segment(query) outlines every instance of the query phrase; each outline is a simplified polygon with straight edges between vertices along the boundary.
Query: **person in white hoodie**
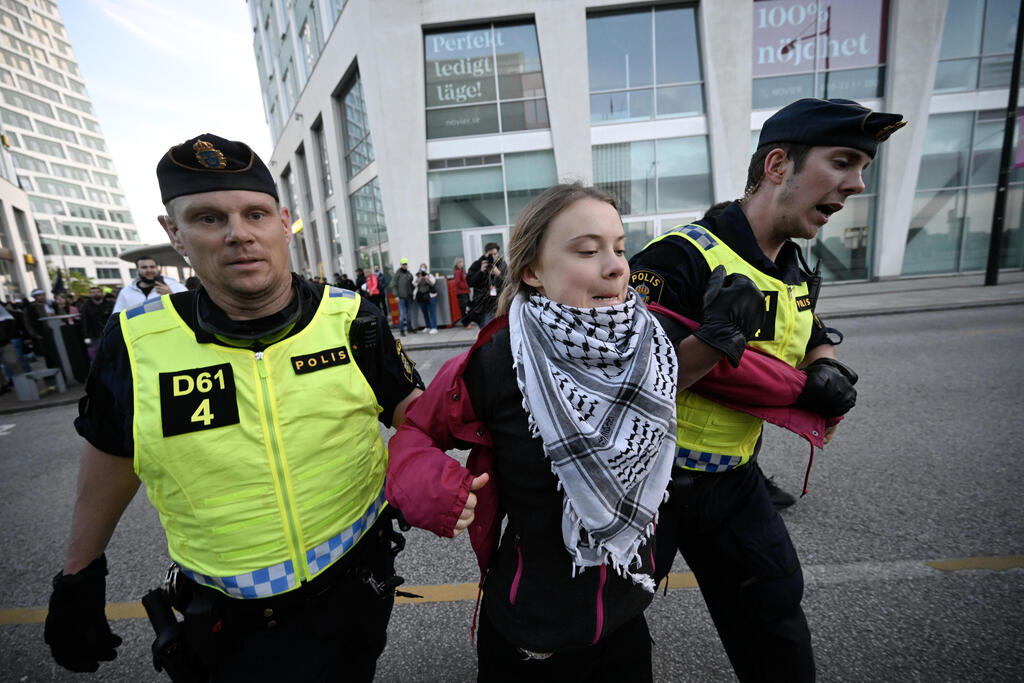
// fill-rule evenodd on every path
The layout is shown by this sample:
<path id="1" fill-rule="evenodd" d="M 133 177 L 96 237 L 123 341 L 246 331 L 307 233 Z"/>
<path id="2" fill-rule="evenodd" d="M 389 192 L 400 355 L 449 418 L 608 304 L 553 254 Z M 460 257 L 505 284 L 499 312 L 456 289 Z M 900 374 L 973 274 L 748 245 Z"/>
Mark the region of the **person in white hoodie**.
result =
<path id="1" fill-rule="evenodd" d="M 150 300 L 155 300 L 164 294 L 168 294 L 186 291 L 185 287 L 173 277 L 160 275 L 160 266 L 152 256 L 140 256 L 136 262 L 136 269 L 139 277 L 120 290 L 112 314 L 117 314 L 122 310 Z"/>

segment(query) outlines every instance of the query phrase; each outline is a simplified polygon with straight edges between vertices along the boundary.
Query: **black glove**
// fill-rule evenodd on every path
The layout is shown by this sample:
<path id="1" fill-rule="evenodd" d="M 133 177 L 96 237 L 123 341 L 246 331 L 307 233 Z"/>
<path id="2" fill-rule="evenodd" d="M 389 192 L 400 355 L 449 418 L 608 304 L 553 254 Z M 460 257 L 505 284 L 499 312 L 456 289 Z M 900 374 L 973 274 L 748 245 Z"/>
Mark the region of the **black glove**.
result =
<path id="1" fill-rule="evenodd" d="M 797 400 L 798 405 L 826 417 L 835 417 L 843 415 L 853 408 L 856 402 L 857 393 L 854 387 L 858 379 L 857 374 L 846 365 L 833 358 L 819 358 L 803 369 L 807 375 L 807 380 L 803 389 Z"/>
<path id="2" fill-rule="evenodd" d="M 117 655 L 115 648 L 122 643 L 122 639 L 111 632 L 105 614 L 105 579 L 107 568 L 105 555 L 101 555 L 83 570 L 68 576 L 59 571 L 53 580 L 53 592 L 50 597 L 48 614 L 45 622 L 44 639 L 49 646 L 54 660 L 64 668 L 77 672 L 95 672 L 99 666 L 99 661 L 113 661 Z"/>
<path id="3" fill-rule="evenodd" d="M 764 295 L 752 280 L 742 274 L 727 275 L 724 266 L 718 266 L 713 270 L 706 289 L 703 302 L 704 310 L 703 322 L 693 334 L 703 342 L 724 353 L 733 367 L 737 367 L 748 340 L 755 336 L 763 323 L 765 315 Z"/>

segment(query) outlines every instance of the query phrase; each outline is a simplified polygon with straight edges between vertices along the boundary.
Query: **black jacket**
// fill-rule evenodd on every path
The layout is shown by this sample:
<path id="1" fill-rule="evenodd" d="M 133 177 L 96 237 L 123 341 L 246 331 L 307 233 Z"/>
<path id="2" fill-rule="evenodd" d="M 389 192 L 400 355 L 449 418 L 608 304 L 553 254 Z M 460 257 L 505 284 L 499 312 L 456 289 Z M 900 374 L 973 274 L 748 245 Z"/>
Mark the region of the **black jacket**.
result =
<path id="1" fill-rule="evenodd" d="M 561 528 L 563 495 L 540 440 L 531 437 L 512 362 L 508 329 L 497 332 L 492 340 L 474 353 L 463 375 L 475 414 L 486 424 L 495 445 L 494 465 L 499 494 L 508 522 L 484 580 L 483 604 L 491 621 L 504 638 L 518 646 L 536 652 L 568 651 L 587 647 L 643 612 L 654 596 L 628 578 L 621 577 L 610 567 L 589 567 L 573 577 L 573 562 L 563 543 Z M 639 549 L 642 571 L 653 574 L 653 540 Z"/>

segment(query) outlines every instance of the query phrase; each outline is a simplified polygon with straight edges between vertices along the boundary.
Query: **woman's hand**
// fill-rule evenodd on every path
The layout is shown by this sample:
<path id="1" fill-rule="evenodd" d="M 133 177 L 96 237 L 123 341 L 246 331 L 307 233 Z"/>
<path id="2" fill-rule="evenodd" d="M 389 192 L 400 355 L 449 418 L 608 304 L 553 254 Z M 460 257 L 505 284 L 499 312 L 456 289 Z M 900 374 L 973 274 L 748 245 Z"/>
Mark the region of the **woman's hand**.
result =
<path id="1" fill-rule="evenodd" d="M 477 497 L 474 492 L 480 490 L 489 480 L 489 474 L 485 473 L 473 479 L 470 486 L 470 492 L 467 497 L 464 508 L 455 526 L 454 530 L 453 537 L 457 536 L 463 532 L 473 521 L 475 517 L 475 509 L 477 501 Z"/>

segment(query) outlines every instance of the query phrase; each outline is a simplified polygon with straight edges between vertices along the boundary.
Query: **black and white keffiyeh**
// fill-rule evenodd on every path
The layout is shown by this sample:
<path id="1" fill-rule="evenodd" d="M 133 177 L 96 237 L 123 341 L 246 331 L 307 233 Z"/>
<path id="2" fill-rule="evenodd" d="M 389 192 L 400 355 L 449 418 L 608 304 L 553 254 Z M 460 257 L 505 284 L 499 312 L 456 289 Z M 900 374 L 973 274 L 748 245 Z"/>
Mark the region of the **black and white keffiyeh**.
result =
<path id="1" fill-rule="evenodd" d="M 631 287 L 623 304 L 593 308 L 576 308 L 559 304 L 539 294 L 516 296 L 509 314 L 510 339 L 518 385 L 522 393 L 532 436 L 539 436 L 564 495 L 562 529 L 563 540 L 576 569 L 610 563 L 616 571 L 653 592 L 656 586 L 650 576 L 629 569 L 639 559 L 638 548 L 652 534 L 658 508 L 665 498 L 675 452 L 677 357 L 672 343 Z"/>

